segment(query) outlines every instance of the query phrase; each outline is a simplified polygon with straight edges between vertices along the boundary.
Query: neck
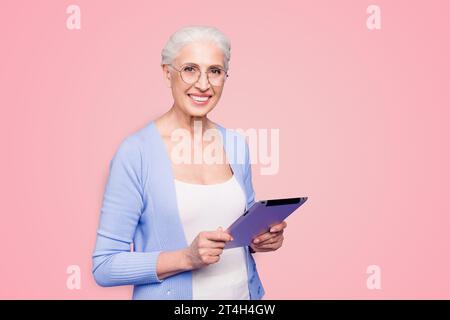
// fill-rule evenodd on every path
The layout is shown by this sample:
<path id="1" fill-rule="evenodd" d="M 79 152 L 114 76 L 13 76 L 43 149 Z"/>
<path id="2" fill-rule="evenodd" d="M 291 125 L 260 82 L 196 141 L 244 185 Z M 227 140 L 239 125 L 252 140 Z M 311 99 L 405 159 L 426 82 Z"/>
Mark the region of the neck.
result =
<path id="1" fill-rule="evenodd" d="M 193 135 L 194 131 L 203 135 L 204 131 L 210 128 L 215 128 L 214 124 L 208 119 L 206 115 L 204 116 L 194 116 L 187 114 L 184 112 L 174 104 L 171 108 L 166 114 L 167 119 L 172 125 L 172 131 L 179 128 L 187 130 Z"/>

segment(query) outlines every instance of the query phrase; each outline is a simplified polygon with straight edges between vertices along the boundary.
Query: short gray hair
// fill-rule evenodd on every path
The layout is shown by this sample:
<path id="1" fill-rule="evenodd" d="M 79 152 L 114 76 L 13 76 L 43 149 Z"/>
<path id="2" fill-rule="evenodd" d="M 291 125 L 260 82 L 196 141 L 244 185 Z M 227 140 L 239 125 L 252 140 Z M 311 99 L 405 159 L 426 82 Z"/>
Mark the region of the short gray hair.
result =
<path id="1" fill-rule="evenodd" d="M 206 26 L 187 26 L 173 33 L 166 44 L 161 53 L 162 59 L 161 64 L 171 64 L 178 54 L 182 47 L 192 42 L 199 41 L 209 41 L 215 43 L 222 51 L 224 55 L 224 66 L 227 71 L 229 62 L 231 47 L 229 39 L 221 31 L 214 27 Z"/>

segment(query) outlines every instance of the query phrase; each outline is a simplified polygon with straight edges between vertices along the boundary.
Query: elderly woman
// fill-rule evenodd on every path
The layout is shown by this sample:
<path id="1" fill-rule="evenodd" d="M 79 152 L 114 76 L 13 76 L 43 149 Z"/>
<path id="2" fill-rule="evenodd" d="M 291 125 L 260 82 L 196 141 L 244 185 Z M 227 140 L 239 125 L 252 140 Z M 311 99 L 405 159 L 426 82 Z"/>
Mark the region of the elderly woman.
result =
<path id="1" fill-rule="evenodd" d="M 221 96 L 228 73 L 228 65 L 230 58 L 230 43 L 223 33 L 213 27 L 193 26 L 181 29 L 172 35 L 162 52 L 162 69 L 165 82 L 172 92 L 174 102 L 170 110 L 123 140 L 110 163 L 110 171 L 103 199 L 95 249 L 93 255 L 93 274 L 97 283 L 102 286 L 134 285 L 133 299 L 261 299 L 265 292 L 261 283 L 252 253 L 277 250 L 282 245 L 285 222 L 277 225 L 255 238 L 251 246 L 225 249 L 225 244 L 232 239 L 231 235 L 224 229 L 254 203 L 254 195 L 248 146 L 243 135 L 225 128 L 209 119 L 207 115 L 217 104 Z M 189 155 L 191 150 L 205 150 L 213 144 L 222 161 L 181 161 L 177 159 L 180 129 L 188 133 L 188 143 L 183 144 L 185 154 Z M 213 130 L 217 131 L 220 139 L 206 139 L 206 132 Z M 236 153 L 244 162 L 230 161 Z M 195 137 L 200 131 L 200 139 Z"/>

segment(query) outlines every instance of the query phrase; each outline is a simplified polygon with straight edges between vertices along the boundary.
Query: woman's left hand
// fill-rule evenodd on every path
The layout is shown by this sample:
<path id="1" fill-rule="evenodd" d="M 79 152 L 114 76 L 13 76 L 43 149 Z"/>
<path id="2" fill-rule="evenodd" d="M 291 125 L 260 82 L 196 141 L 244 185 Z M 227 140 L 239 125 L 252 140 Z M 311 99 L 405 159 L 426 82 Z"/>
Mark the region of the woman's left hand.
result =
<path id="1" fill-rule="evenodd" d="M 284 239 L 283 233 L 285 228 L 287 227 L 287 224 L 284 220 L 282 223 L 272 226 L 269 231 L 259 235 L 254 238 L 250 246 L 256 252 L 262 252 L 275 251 L 281 247 Z"/>

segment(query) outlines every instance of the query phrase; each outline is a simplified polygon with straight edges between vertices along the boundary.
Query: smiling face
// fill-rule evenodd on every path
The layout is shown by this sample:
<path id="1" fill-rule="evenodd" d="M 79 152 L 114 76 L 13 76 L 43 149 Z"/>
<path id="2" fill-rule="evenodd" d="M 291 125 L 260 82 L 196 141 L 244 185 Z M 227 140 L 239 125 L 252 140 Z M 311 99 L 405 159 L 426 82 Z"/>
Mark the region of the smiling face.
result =
<path id="1" fill-rule="evenodd" d="M 207 70 L 214 66 L 219 66 L 224 70 L 224 55 L 222 51 L 216 44 L 209 42 L 193 42 L 184 46 L 179 52 L 172 64 L 176 69 L 181 70 L 181 67 L 187 64 L 193 64 L 198 66 L 202 72 L 200 78 L 196 83 L 190 84 L 184 82 L 180 75 L 180 73 L 167 65 L 163 65 L 164 77 L 168 86 L 172 89 L 172 93 L 174 100 L 174 106 L 190 116 L 200 117 L 204 116 L 214 108 L 220 99 L 224 86 L 224 82 L 220 85 L 211 85 L 206 74 Z"/>

